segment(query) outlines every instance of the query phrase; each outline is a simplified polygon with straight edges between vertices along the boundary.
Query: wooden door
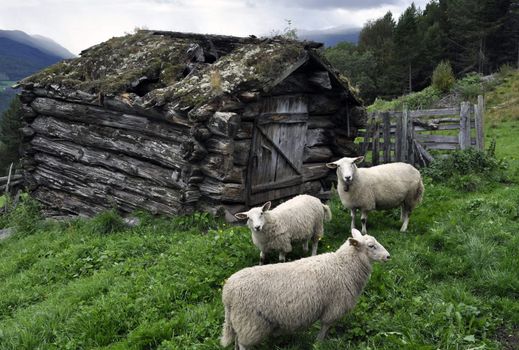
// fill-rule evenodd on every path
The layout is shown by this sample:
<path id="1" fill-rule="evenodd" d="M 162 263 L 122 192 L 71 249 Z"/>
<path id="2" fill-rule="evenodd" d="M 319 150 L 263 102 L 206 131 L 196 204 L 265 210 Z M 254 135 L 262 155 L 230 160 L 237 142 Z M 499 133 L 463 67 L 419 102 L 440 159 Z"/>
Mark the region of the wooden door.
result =
<path id="1" fill-rule="evenodd" d="M 248 204 L 252 205 L 300 193 L 303 180 L 302 168 L 304 147 L 305 146 L 308 115 L 304 113 L 299 114 L 289 113 L 265 113 L 255 119 L 252 149 L 248 175 Z"/>

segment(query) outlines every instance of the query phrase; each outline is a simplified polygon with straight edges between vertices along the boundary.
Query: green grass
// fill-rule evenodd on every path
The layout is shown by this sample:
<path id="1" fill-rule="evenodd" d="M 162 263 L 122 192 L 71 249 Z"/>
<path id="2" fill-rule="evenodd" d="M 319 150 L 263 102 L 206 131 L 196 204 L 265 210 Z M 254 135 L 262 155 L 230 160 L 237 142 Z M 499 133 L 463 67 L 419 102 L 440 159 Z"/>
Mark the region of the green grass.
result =
<path id="1" fill-rule="evenodd" d="M 144 216 L 141 225 L 132 229 L 121 227 L 115 213 L 106 213 L 91 220 L 79 220 L 67 223 L 42 223 L 33 219 L 35 211 L 30 205 L 24 205 L 8 218 L 4 218 L 3 226 L 17 226 L 19 234 L 0 243 L 0 349 L 217 349 L 223 315 L 221 288 L 226 278 L 239 269 L 257 264 L 259 254 L 251 242 L 248 229 L 224 224 L 204 215 L 172 220 Z M 519 186 L 515 184 L 494 184 L 472 193 L 459 192 L 443 185 L 426 181 L 425 200 L 412 216 L 409 233 L 398 233 L 399 223 L 397 210 L 373 213 L 369 218 L 369 230 L 390 252 L 393 258 L 389 263 L 376 265 L 370 281 L 355 310 L 340 321 L 325 342 L 313 344 L 319 326 L 292 335 L 273 338 L 257 349 L 463 349 L 502 349 L 496 334 L 516 331 L 519 324 L 519 256 L 516 251 L 519 244 Z M 343 243 L 348 234 L 349 216 L 341 207 L 337 197 L 331 201 L 334 218 L 326 227 L 325 234 L 318 252 L 333 251 Z M 289 258 L 299 258 L 302 254 L 299 248 Z"/>
<path id="2" fill-rule="evenodd" d="M 225 224 L 203 214 L 173 219 L 154 218 L 141 213 L 142 223 L 133 229 L 124 228 L 116 214 L 109 212 L 90 220 L 78 220 L 66 223 L 44 222 L 37 220 L 37 211 L 30 201 L 8 216 L 0 216 L 0 228 L 14 226 L 18 233 L 0 244 L 0 349 L 219 349 L 218 339 L 223 319 L 221 288 L 226 278 L 240 269 L 257 264 L 259 253 L 253 245 L 247 228 Z M 391 252 L 392 260 L 385 264 L 376 264 L 370 281 L 353 312 L 338 322 L 324 342 L 314 343 L 318 325 L 291 335 L 282 336 L 268 340 L 256 349 L 364 349 L 512 349 L 519 344 L 519 201 L 518 169 L 519 129 L 517 120 L 487 122 L 487 144 L 495 137 L 497 141 L 496 154 L 509 162 L 508 174 L 516 182 L 502 183 L 491 181 L 482 183 L 476 191 L 465 192 L 425 178 L 425 199 L 412 215 L 408 234 L 399 233 L 399 212 L 395 210 L 371 213 L 367 229 Z M 331 202 L 334 219 L 326 224 L 325 235 L 320 243 L 319 253 L 336 250 L 348 237 L 349 217 L 335 196 Z M 299 246 L 288 258 L 297 259 L 303 255 Z"/>
<path id="3" fill-rule="evenodd" d="M 0 196 L 0 207 L 2 207 L 5 203 L 5 196 L 3 195 L 4 196 Z"/>

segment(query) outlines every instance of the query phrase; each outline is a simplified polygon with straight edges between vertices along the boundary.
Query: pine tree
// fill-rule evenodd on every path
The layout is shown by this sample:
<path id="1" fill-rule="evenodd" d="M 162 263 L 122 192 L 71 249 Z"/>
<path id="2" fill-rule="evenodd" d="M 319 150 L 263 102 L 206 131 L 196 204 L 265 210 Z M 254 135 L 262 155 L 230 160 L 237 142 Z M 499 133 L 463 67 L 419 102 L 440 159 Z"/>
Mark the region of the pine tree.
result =
<path id="1" fill-rule="evenodd" d="M 2 117 L 0 120 L 0 174 L 4 175 L 6 174 L 11 163 L 17 163 L 20 158 L 19 154 L 19 150 L 21 143 L 22 135 L 19 129 L 22 127 L 22 122 L 20 115 L 21 104 L 17 96 L 12 101 L 8 109 L 4 112 Z"/>

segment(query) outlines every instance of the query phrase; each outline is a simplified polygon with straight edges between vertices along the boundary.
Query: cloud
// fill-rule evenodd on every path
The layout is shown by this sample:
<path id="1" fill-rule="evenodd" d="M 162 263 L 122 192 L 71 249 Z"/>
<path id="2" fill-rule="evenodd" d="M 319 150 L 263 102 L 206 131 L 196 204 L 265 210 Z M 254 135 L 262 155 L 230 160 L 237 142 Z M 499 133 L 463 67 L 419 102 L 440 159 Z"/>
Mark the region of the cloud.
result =
<path id="1" fill-rule="evenodd" d="M 340 9 L 344 10 L 355 9 L 365 9 L 379 7 L 385 5 L 396 5 L 401 0 L 362 0 L 364 1 L 355 0 L 286 0 L 282 1 L 268 0 L 264 2 L 277 7 L 280 5 L 286 7 L 295 8 L 318 9 Z"/>
<path id="2" fill-rule="evenodd" d="M 361 28 L 367 20 L 381 17 L 390 9 L 397 17 L 413 0 L 299 0 L 265 0 L 261 1 L 245 0 L 62 0 L 0 0 L 2 7 L 0 18 L 0 29 L 19 29 L 31 34 L 40 34 L 51 38 L 75 53 L 113 37 L 123 35 L 137 27 L 145 27 L 150 29 L 245 36 L 252 34 L 259 36 L 269 34 L 273 31 L 282 31 L 286 26 L 286 19 L 291 20 L 292 27 L 303 30 L 322 30 L 335 27 Z M 416 0 L 417 6 L 424 4 L 429 0 Z"/>

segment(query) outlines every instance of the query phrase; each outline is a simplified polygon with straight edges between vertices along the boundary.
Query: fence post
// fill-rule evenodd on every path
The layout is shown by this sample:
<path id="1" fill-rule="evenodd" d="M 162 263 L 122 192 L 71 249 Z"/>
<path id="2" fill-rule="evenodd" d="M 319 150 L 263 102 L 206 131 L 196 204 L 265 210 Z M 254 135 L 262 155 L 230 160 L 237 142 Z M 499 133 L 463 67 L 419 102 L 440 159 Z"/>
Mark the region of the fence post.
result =
<path id="1" fill-rule="evenodd" d="M 397 116 L 396 118 L 395 139 L 395 161 L 400 162 L 402 161 L 402 128 L 403 130 L 402 123 L 403 125 L 402 117 Z"/>
<path id="2" fill-rule="evenodd" d="M 408 143 L 409 134 L 408 136 L 409 126 L 408 127 L 409 122 L 408 107 L 406 103 L 403 108 L 402 119 L 402 124 L 401 145 L 401 161 L 406 162 L 408 162 L 409 158 L 408 150 L 409 142 Z"/>
<path id="3" fill-rule="evenodd" d="M 373 121 L 374 122 L 373 127 L 372 149 L 372 165 L 378 165 L 379 163 L 379 148 L 380 134 L 380 130 L 379 126 L 380 124 L 379 113 L 377 113 L 376 116 Z"/>
<path id="4" fill-rule="evenodd" d="M 460 149 L 467 149 L 471 147 L 470 132 L 470 103 L 465 101 L 461 103 L 460 114 L 460 126 L 459 141 Z"/>
<path id="5" fill-rule="evenodd" d="M 476 136 L 476 147 L 480 150 L 484 150 L 484 99 L 482 95 L 478 95 L 477 103 L 474 107 L 475 118 Z"/>
<path id="6" fill-rule="evenodd" d="M 390 117 L 389 112 L 385 112 L 382 114 L 383 118 L 383 131 L 384 145 L 384 149 L 383 153 L 384 163 L 390 163 L 391 161 L 391 147 L 390 126 Z"/>
<path id="7" fill-rule="evenodd" d="M 364 137 L 364 142 L 362 143 L 361 150 L 361 155 L 365 156 L 369 148 L 370 139 L 372 128 L 372 121 L 373 115 L 370 113 L 368 116 L 368 120 L 366 125 L 366 129 Z"/>

